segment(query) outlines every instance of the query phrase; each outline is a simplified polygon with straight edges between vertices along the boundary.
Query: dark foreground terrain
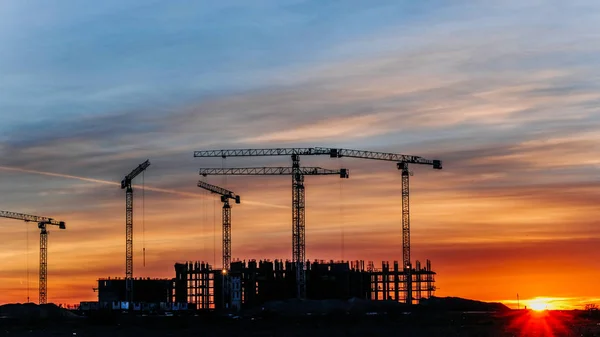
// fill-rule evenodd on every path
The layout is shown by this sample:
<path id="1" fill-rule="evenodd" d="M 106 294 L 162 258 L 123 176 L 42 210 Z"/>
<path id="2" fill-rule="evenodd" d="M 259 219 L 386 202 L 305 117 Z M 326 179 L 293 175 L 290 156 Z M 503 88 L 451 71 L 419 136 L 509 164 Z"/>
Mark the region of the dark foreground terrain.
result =
<path id="1" fill-rule="evenodd" d="M 581 312 L 547 312 L 511 311 L 500 313 L 471 313 L 427 311 L 409 313 L 353 315 L 343 314 L 320 316 L 284 317 L 275 315 L 247 317 L 203 317 L 199 316 L 183 317 L 129 317 L 125 316 L 96 318 L 74 317 L 29 320 L 0 319 L 0 336 L 68 336 L 75 337 L 100 336 L 104 337 L 133 336 L 155 337 L 164 336 L 248 337 L 259 336 L 307 336 L 311 337 L 360 336 L 542 336 L 600 336 L 600 319 Z"/>

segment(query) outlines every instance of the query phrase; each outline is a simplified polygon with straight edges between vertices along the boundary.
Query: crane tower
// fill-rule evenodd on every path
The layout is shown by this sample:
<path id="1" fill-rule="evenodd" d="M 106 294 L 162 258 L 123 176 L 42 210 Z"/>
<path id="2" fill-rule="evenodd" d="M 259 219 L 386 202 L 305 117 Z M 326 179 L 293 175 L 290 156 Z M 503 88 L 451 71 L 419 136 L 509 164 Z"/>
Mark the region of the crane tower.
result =
<path id="1" fill-rule="evenodd" d="M 145 161 L 127 175 L 121 182 L 121 189 L 126 189 L 126 276 L 125 280 L 126 286 L 126 296 L 127 302 L 133 302 L 133 192 L 132 183 L 133 179 L 146 170 L 150 165 L 149 159 Z"/>
<path id="2" fill-rule="evenodd" d="M 229 270 L 231 261 L 231 207 L 229 203 L 229 199 L 235 200 L 235 204 L 240 204 L 240 196 L 229 190 L 202 181 L 198 181 L 198 187 L 199 187 L 221 196 L 221 202 L 223 202 L 222 217 L 222 241 L 223 239 L 222 248 L 222 264 L 223 270 Z"/>
<path id="3" fill-rule="evenodd" d="M 402 178 L 401 188 L 402 194 L 402 252 L 403 266 L 408 274 L 407 295 L 406 299 L 408 303 L 412 303 L 412 289 L 410 273 L 412 267 L 411 263 L 410 244 L 410 217 L 409 194 L 409 177 L 412 173 L 409 170 L 409 164 L 428 165 L 437 170 L 442 169 L 442 161 L 437 159 L 433 160 L 424 158 L 419 156 L 361 150 L 338 148 L 313 147 L 311 148 L 278 148 L 256 149 L 237 149 L 194 151 L 194 157 L 220 157 L 224 158 L 233 156 L 237 157 L 246 156 L 277 156 L 288 155 L 292 157 L 292 167 L 299 167 L 299 156 L 312 155 L 328 155 L 332 158 L 339 158 L 344 157 L 396 162 L 398 170 L 401 170 Z M 304 205 L 295 199 L 302 198 L 303 183 L 301 175 L 293 175 L 293 215 L 294 223 L 303 224 L 303 212 L 296 212 Z"/>
<path id="4" fill-rule="evenodd" d="M 306 299 L 306 277 L 304 266 L 306 257 L 305 253 L 306 249 L 305 242 L 305 199 L 304 176 L 309 175 L 338 175 L 342 178 L 348 178 L 349 174 L 348 169 L 330 170 L 317 167 L 300 167 L 297 154 L 291 154 L 294 162 L 292 167 L 267 167 L 245 168 L 201 168 L 199 172 L 201 176 L 212 175 L 292 175 L 292 258 L 295 265 L 296 275 L 297 297 L 301 299 Z"/>
<path id="5" fill-rule="evenodd" d="M 438 170 L 442 169 L 442 160 L 432 160 L 417 156 L 391 153 L 335 148 L 315 148 L 315 153 L 329 153 L 331 158 L 337 158 L 346 157 L 375 160 L 389 161 L 393 161 L 397 163 L 397 167 L 401 172 L 402 206 L 402 249 L 403 267 L 407 274 L 407 290 L 406 303 L 412 303 L 412 278 L 411 274 L 412 268 L 411 259 L 410 236 L 410 218 L 409 195 L 409 176 L 413 174 L 409 170 L 409 164 L 429 165 Z"/>
<path id="6" fill-rule="evenodd" d="M 59 229 L 67 229 L 64 221 L 57 221 L 51 218 L 42 217 L 33 215 L 24 214 L 7 211 L 0 211 L 0 217 L 5 218 L 20 220 L 27 222 L 36 222 L 40 231 L 40 250 L 39 273 L 39 304 L 47 304 L 47 269 L 48 257 L 47 253 L 48 241 L 48 233 L 47 226 L 50 225 L 58 226 Z"/>

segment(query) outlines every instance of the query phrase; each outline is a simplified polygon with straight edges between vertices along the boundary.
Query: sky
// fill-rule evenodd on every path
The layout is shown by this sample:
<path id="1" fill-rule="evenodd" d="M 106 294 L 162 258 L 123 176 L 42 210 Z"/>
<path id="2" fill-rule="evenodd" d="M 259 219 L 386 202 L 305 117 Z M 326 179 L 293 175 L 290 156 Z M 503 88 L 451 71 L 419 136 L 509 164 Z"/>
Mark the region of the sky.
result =
<path id="1" fill-rule="evenodd" d="M 411 180 L 411 239 L 413 260 L 430 261 L 437 274 L 437 296 L 456 296 L 515 305 L 517 293 L 522 301 L 542 298 L 556 308 L 575 308 L 600 301 L 595 282 L 600 276 L 600 177 L 600 4 L 595 1 L 461 1 L 354 1 L 292 0 L 154 1 L 110 0 L 92 3 L 72 0 L 58 0 L 48 7 L 46 1 L 3 0 L 0 9 L 0 209 L 52 217 L 66 222 L 67 230 L 51 229 L 49 236 L 49 302 L 75 303 L 97 299 L 92 289 L 98 277 L 124 277 L 124 194 L 117 183 L 143 160 L 150 159 L 151 167 L 135 181 L 134 275 L 142 277 L 174 277 L 174 262 L 203 260 L 220 267 L 220 200 L 195 186 L 199 179 L 230 189 L 242 197 L 242 204 L 233 206 L 232 254 L 234 259 L 291 259 L 290 177 L 199 177 L 199 167 L 290 166 L 287 157 L 231 158 L 193 158 L 193 150 L 321 146 L 401 153 L 443 160 L 443 171 L 414 165 Z M 325 176 L 306 177 L 307 255 L 308 259 L 384 261 L 401 260 L 401 177 L 393 162 L 315 156 L 302 158 L 302 165 L 350 169 L 350 179 Z M 0 303 L 36 301 L 39 235 L 35 225 L 0 218 Z"/>

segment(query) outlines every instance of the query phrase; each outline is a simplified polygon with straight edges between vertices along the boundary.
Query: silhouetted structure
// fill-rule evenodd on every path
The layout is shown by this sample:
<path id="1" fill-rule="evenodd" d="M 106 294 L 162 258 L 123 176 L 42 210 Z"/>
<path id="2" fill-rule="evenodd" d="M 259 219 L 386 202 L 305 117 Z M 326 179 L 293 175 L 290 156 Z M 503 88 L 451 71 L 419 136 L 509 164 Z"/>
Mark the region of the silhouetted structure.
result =
<path id="1" fill-rule="evenodd" d="M 305 258 L 305 195 L 304 177 L 318 175 L 338 175 L 342 178 L 348 178 L 348 169 L 330 170 L 317 167 L 299 167 L 299 158 L 297 154 L 293 154 L 292 157 L 293 162 L 292 167 L 259 167 L 237 168 L 200 168 L 199 172 L 201 176 L 214 175 L 240 175 L 251 176 L 288 175 L 292 176 L 292 254 L 294 262 L 296 265 L 296 284 L 297 288 L 296 293 L 297 298 L 302 299 L 306 298 L 306 278 L 305 269 L 303 265 Z M 205 156 L 212 156 L 215 154 L 210 151 Z M 195 156 L 200 155 L 196 152 Z"/>
<path id="2" fill-rule="evenodd" d="M 421 267 L 420 261 L 416 261 L 416 267 L 408 271 L 399 267 L 398 261 L 394 261 L 391 269 L 389 262 L 383 261 L 380 269 L 376 269 L 371 261 L 368 268 L 371 278 L 371 291 L 369 299 L 374 300 L 392 300 L 407 303 L 407 292 L 408 286 L 412 286 L 412 292 L 408 293 L 411 299 L 411 304 L 417 304 L 423 299 L 433 297 L 435 290 L 435 273 L 431 269 L 431 262 L 427 259 L 425 268 Z"/>
<path id="3" fill-rule="evenodd" d="M 269 301 L 290 299 L 296 297 L 296 264 L 292 261 L 249 260 L 232 262 L 229 272 L 212 269 L 211 265 L 200 261 L 175 264 L 174 302 L 194 304 L 198 309 L 236 309 L 253 307 Z M 421 268 L 420 262 L 416 261 L 416 267 L 408 272 L 400 267 L 397 261 L 394 261 L 391 268 L 389 262 L 385 261 L 377 269 L 371 261 L 365 266 L 364 261 L 315 261 L 306 263 L 307 299 L 321 300 L 328 299 L 344 299 L 357 298 L 381 301 L 386 299 L 404 303 L 409 295 L 407 284 L 412 286 L 412 303 L 416 305 L 421 299 L 433 297 L 435 290 L 435 273 L 431 269 L 431 262 L 427 260 L 425 268 Z M 230 289 L 224 289 L 223 284 L 227 285 Z"/>
<path id="4" fill-rule="evenodd" d="M 24 214 L 7 211 L 0 211 L 0 217 L 5 218 L 25 221 L 26 222 L 36 222 L 40 231 L 40 249 L 39 272 L 39 304 L 47 304 L 47 262 L 48 258 L 47 254 L 48 236 L 47 226 L 50 225 L 58 226 L 59 229 L 66 229 L 65 222 L 55 220 L 51 218 L 43 217 L 34 215 Z"/>
<path id="5" fill-rule="evenodd" d="M 284 173 L 287 168 L 244 168 L 200 169 L 200 175 L 263 175 L 267 174 L 276 175 L 291 174 L 293 179 L 292 190 L 292 258 L 295 264 L 296 275 L 297 297 L 301 299 L 306 298 L 307 289 L 305 268 L 304 267 L 306 246 L 305 241 L 305 200 L 304 177 L 308 171 L 324 170 L 316 167 L 308 169 L 300 167 L 300 156 L 313 155 L 327 155 L 333 158 L 340 158 L 344 157 L 383 161 L 395 161 L 398 169 L 402 171 L 402 221 L 403 275 L 405 275 L 405 303 L 414 303 L 412 290 L 415 288 L 411 283 L 413 279 L 411 272 L 416 269 L 412 266 L 410 254 L 410 235 L 409 176 L 413 174 L 409 170 L 409 164 L 429 165 L 436 169 L 442 169 L 442 161 L 427 159 L 419 156 L 338 148 L 314 147 L 316 148 L 277 148 L 255 149 L 233 149 L 194 151 L 194 157 L 218 157 L 222 158 L 231 157 L 280 156 L 291 156 L 292 164 L 290 173 Z M 348 169 L 340 169 L 341 178 L 348 178 Z"/>
<path id="6" fill-rule="evenodd" d="M 121 182 L 121 189 L 126 189 L 126 269 L 126 294 L 128 302 L 134 302 L 133 298 L 133 221 L 133 192 L 132 183 L 133 179 L 144 172 L 150 165 L 149 160 L 146 160 L 127 175 Z M 145 257 L 145 251 L 143 253 Z"/>
<path id="7" fill-rule="evenodd" d="M 176 302 L 194 303 L 198 309 L 215 309 L 215 297 L 215 275 L 222 275 L 222 271 L 212 270 L 211 266 L 207 263 L 196 261 L 197 262 L 175 263 L 175 270 L 176 276 L 174 280 L 175 298 Z"/>
<path id="8" fill-rule="evenodd" d="M 174 296 L 173 279 L 152 279 L 134 278 L 132 283 L 136 290 L 133 294 L 133 302 L 154 303 L 172 303 Z M 122 278 L 110 279 L 112 278 L 98 279 L 98 302 L 103 303 L 127 302 L 127 292 L 126 279 Z"/>
<path id="9" fill-rule="evenodd" d="M 231 256 L 231 207 L 228 199 L 234 200 L 236 204 L 240 204 L 240 196 L 233 192 L 215 185 L 210 184 L 203 181 L 198 181 L 198 187 L 202 188 L 220 196 L 223 204 L 222 213 L 222 241 L 223 239 L 222 248 L 222 263 L 223 269 L 228 270 L 230 266 Z"/>
<path id="10" fill-rule="evenodd" d="M 295 262 L 287 260 L 233 261 L 229 270 L 213 269 L 210 264 L 198 261 L 175 264 L 175 279 L 133 279 L 134 291 L 132 305 L 127 305 L 126 279 L 114 278 L 98 279 L 98 303 L 86 302 L 87 307 L 110 308 L 118 310 L 142 308 L 148 303 L 164 309 L 179 307 L 192 308 L 199 310 L 236 310 L 255 307 L 270 301 L 277 301 L 295 298 L 297 293 Z M 409 292 L 407 286 L 412 285 L 412 303 L 416 304 L 425 299 L 433 297 L 435 292 L 435 274 L 428 259 L 423 269 L 418 260 L 415 267 L 408 272 L 395 261 L 391 264 L 384 260 L 377 269 L 372 261 L 367 264 L 363 261 L 320 261 L 306 262 L 307 299 L 316 300 L 337 299 L 344 300 L 352 298 L 379 301 L 393 301 L 405 303 Z"/>

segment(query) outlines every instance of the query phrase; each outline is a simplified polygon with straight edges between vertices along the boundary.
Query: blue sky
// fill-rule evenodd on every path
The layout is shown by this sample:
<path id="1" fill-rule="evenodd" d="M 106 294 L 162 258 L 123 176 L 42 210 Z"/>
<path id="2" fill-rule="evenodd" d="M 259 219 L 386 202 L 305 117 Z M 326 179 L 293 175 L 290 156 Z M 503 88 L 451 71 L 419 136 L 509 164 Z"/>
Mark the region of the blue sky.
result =
<path id="1" fill-rule="evenodd" d="M 9 2 L 3 4 L 1 42 L 5 47 L 0 59 L 3 79 L 0 83 L 6 96 L 0 104 L 12 125 L 21 124 L 24 116 L 31 121 L 37 121 L 51 114 L 51 119 L 138 109 L 148 110 L 157 105 L 170 107 L 197 102 L 215 95 L 225 95 L 229 92 L 254 90 L 294 81 L 294 75 L 316 67 L 398 51 L 406 52 L 415 47 L 435 48 L 431 40 L 463 37 L 470 39 L 494 34 L 508 54 L 521 47 L 534 50 L 573 42 L 573 33 L 592 28 L 588 24 L 597 17 L 582 5 L 566 8 L 557 1 L 551 6 L 530 5 L 508 2 L 506 6 L 493 3 L 429 1 L 418 2 L 374 1 L 327 2 L 319 1 L 261 1 L 251 4 L 245 1 L 199 2 L 194 5 L 181 1 L 139 3 L 135 1 L 108 1 L 93 6 L 79 1 L 61 1 L 40 11 L 41 2 Z M 481 61 L 473 60 L 471 67 L 493 72 L 507 68 L 529 71 L 562 63 L 596 62 L 593 52 L 580 52 L 576 59 L 561 56 L 559 51 L 541 58 L 520 54 L 520 60 L 503 59 L 502 50 L 490 50 L 500 62 L 492 63 L 488 57 Z M 462 41 L 473 49 L 481 41 Z M 568 20 L 577 17 L 579 22 Z"/>
<path id="2" fill-rule="evenodd" d="M 3 100 L 2 110 L 21 110 L 15 115 L 35 120 L 44 114 L 52 113 L 53 119 L 63 115 L 102 113 L 124 109 L 148 108 L 158 103 L 169 104 L 198 101 L 207 95 L 222 94 L 232 90 L 247 90 L 271 85 L 269 73 L 275 70 L 286 72 L 288 68 L 304 67 L 319 61 L 333 59 L 330 52 L 337 45 L 384 30 L 400 18 L 410 22 L 411 16 L 403 12 L 418 13 L 426 10 L 413 5 L 393 6 L 391 1 L 368 5 L 357 1 L 351 6 L 333 2 L 265 1 L 250 5 L 246 1 L 202 2 L 191 5 L 186 1 L 152 2 L 143 4 L 133 1 L 107 1 L 94 6 L 78 1 L 62 1 L 41 11 L 37 9 L 41 2 L 10 2 L 4 5 L 2 43 L 7 47 L 1 58 L 5 86 L 9 85 L 10 100 Z M 39 97 L 26 107 L 12 103 L 34 95 Z M 11 120 L 20 121 L 11 113 Z"/>
<path id="3" fill-rule="evenodd" d="M 128 109 L 148 109 L 157 105 L 169 107 L 201 101 L 209 96 L 273 86 L 294 80 L 294 74 L 319 66 L 381 54 L 387 51 L 406 51 L 417 46 L 433 47 L 432 40 L 462 35 L 466 38 L 494 34 L 510 48 L 545 46 L 560 43 L 562 38 L 572 40 L 562 29 L 590 29 L 586 24 L 595 17 L 583 7 L 570 9 L 556 1 L 554 8 L 510 3 L 504 6 L 473 2 L 469 4 L 440 1 L 405 2 L 389 1 L 351 2 L 295 1 L 262 1 L 251 4 L 245 1 L 201 2 L 191 5 L 185 1 L 151 2 L 141 4 L 135 1 L 107 1 L 93 6 L 79 1 L 60 1 L 41 10 L 42 2 L 8 2 L 3 3 L 1 43 L 6 47 L 0 56 L 3 96 L 0 106 L 13 125 L 23 121 L 23 116 L 34 122 L 51 113 L 53 120 L 62 116 L 111 113 Z M 499 62 L 491 66 L 499 70 L 506 67 L 532 69 L 556 64 L 553 56 L 532 60 L 521 54 L 521 64 Z M 566 28 L 564 21 L 577 16 L 580 22 Z M 589 62 L 596 62 L 592 54 L 581 53 L 580 57 Z M 463 41 L 474 48 L 479 41 Z M 480 66 L 490 69 L 489 59 Z M 560 62 L 580 62 L 563 58 Z M 535 35 L 537 42 L 527 35 Z"/>
<path id="4" fill-rule="evenodd" d="M 272 1 L 104 1 L 97 3 L 78 1 L 1 1 L 0 8 L 0 205 L 11 211 L 57 214 L 75 224 L 58 237 L 56 256 L 67 260 L 96 259 L 97 267 L 78 283 L 84 290 L 95 277 L 111 272 L 121 273 L 121 263 L 107 264 L 106 259 L 119 259 L 122 248 L 122 194 L 115 186 L 18 171 L 24 169 L 79 176 L 115 182 L 148 157 L 153 163 L 146 180 L 153 187 L 199 194 L 201 200 L 211 200 L 194 186 L 199 166 L 255 166 L 288 164 L 288 158 L 208 160 L 191 158 L 194 150 L 222 148 L 320 146 L 377 150 L 441 158 L 445 164 L 441 173 L 414 167 L 413 194 L 415 257 L 439 261 L 442 287 L 461 295 L 503 299 L 502 287 L 488 280 L 494 292 L 487 295 L 470 292 L 459 277 L 464 271 L 457 261 L 469 249 L 502 265 L 502 257 L 522 249 L 549 266 L 565 262 L 546 247 L 555 243 L 584 263 L 593 264 L 600 256 L 587 256 L 580 250 L 600 240 L 600 233 L 592 220 L 597 218 L 600 136 L 600 5 L 593 1 Z M 311 220 L 321 225 L 308 232 L 309 257 L 334 258 L 338 254 L 322 233 L 339 235 L 337 222 L 345 219 L 349 241 L 355 235 L 353 258 L 392 259 L 399 251 L 387 237 L 398 228 L 397 172 L 391 164 L 309 158 L 305 164 L 334 168 L 345 164 L 351 171 L 351 179 L 344 183 L 345 196 L 339 201 L 341 183 L 323 178 L 311 179 Z M 288 181 L 235 179 L 212 179 L 241 194 L 258 209 L 243 208 L 238 237 L 248 241 L 233 247 L 243 256 L 288 256 Z M 149 222 L 148 240 L 156 242 L 155 256 L 165 256 L 148 275 L 170 275 L 173 260 L 191 259 L 195 240 L 213 242 L 207 231 L 196 232 L 198 200 L 182 200 L 182 195 L 152 191 L 147 195 L 155 213 Z M 546 294 L 532 292 L 530 296 L 590 297 L 591 292 L 561 293 L 559 275 Z M 0 256 L 23 253 L 24 241 L 0 242 Z M 17 258 L 14 265 L 0 267 L 0 273 L 17 284 L 22 271 Z M 87 246 L 110 247 L 102 256 L 80 256 L 74 253 Z M 170 233 L 163 225 L 176 210 L 179 227 Z M 529 272 L 516 266 L 503 272 L 515 279 Z M 11 235 L 17 230 L 0 220 L 0 235 Z M 329 208 L 345 208 L 346 215 L 332 220 Z M 252 217 L 260 217 L 262 232 L 252 231 Z M 63 282 L 78 273 L 65 266 Z M 380 201 L 381 190 L 392 198 Z M 86 228 L 101 229 L 92 236 Z M 272 247 L 260 242 L 268 236 Z"/>

